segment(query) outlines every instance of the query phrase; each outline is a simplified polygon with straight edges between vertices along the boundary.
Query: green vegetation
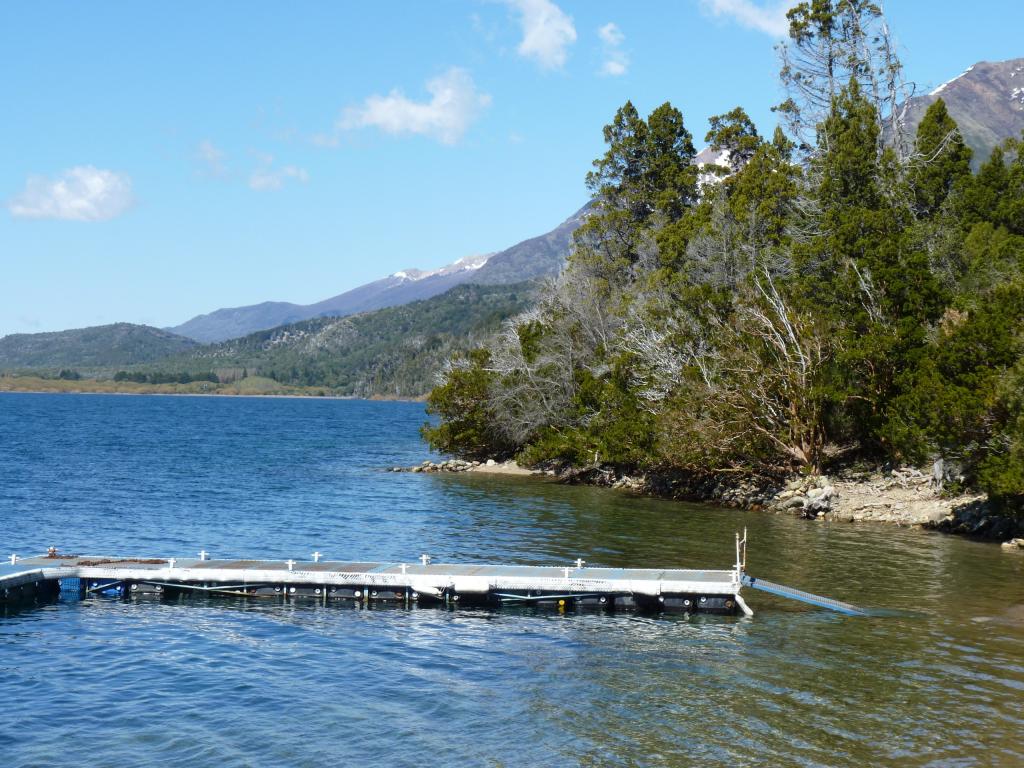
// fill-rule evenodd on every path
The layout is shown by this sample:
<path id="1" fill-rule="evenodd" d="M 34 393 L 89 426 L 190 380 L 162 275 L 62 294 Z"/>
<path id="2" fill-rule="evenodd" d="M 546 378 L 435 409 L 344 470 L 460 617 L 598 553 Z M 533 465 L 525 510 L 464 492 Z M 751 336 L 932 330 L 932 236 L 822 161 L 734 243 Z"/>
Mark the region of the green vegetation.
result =
<path id="1" fill-rule="evenodd" d="M 580 231 L 566 272 L 540 294 L 537 304 L 482 347 L 457 356 L 427 401 L 440 424 L 423 428 L 426 439 L 438 450 L 476 456 L 517 454 L 526 462 L 546 460 L 640 468 L 743 472 L 814 471 L 853 459 L 923 463 L 941 458 L 964 483 L 980 486 L 1009 507 L 1020 508 L 1024 497 L 1024 155 L 1014 140 L 971 174 L 971 153 L 940 99 L 928 109 L 914 136 L 903 136 L 896 106 L 902 101 L 901 70 L 878 7 L 858 0 L 815 0 L 790 10 L 791 31 L 781 78 L 789 96 L 779 109 L 785 126 L 767 140 L 739 107 L 712 119 L 707 141 L 730 158 L 717 184 L 699 180 L 692 165 L 693 143 L 678 109 L 664 103 L 644 119 L 628 101 L 603 132 L 609 149 L 586 178 L 597 205 Z"/>
<path id="2" fill-rule="evenodd" d="M 418 398 L 430 390 L 450 355 L 479 344 L 498 330 L 503 322 L 532 304 L 538 287 L 534 282 L 514 285 L 460 286 L 430 299 L 343 318 L 320 318 L 280 327 L 222 343 L 202 345 L 153 328 L 125 324 L 51 334 L 11 336 L 0 339 L 0 368 L 9 372 L 0 384 L 3 389 L 41 389 L 49 391 L 220 392 L 239 394 L 296 394 Z M 54 379 L 76 382 L 76 387 L 56 386 Z"/>
<path id="3" fill-rule="evenodd" d="M 78 369 L 82 372 L 150 363 L 198 346 L 197 342 L 156 328 L 125 323 L 56 332 L 29 334 L 11 334 L 0 338 L 0 369 L 32 369 L 39 370 Z"/>
<path id="4" fill-rule="evenodd" d="M 154 383 L 125 380 L 82 378 L 73 380 L 22 374 L 0 373 L 0 392 L 92 393 L 113 394 L 269 395 L 322 397 L 331 393 L 321 387 L 302 387 L 286 385 L 261 377 L 248 377 L 228 383 L 216 383 L 201 379 L 185 383 L 174 382 Z"/>
<path id="5" fill-rule="evenodd" d="M 332 394 L 366 397 L 421 397 L 435 384 L 437 375 L 452 354 L 478 344 L 496 331 L 504 320 L 522 311 L 534 298 L 536 287 L 531 284 L 484 286 L 461 285 L 430 299 L 343 318 L 319 318 L 251 334 L 242 338 L 196 348 L 188 354 L 162 361 L 160 369 L 185 370 L 195 374 L 213 370 L 223 382 L 249 374 L 272 380 L 282 385 L 325 388 Z"/>
<path id="6" fill-rule="evenodd" d="M 129 372 L 121 370 L 114 374 L 113 378 L 114 382 L 128 381 L 139 383 L 161 384 L 170 383 L 176 383 L 185 384 L 200 381 L 219 383 L 220 380 L 216 374 L 212 372 L 194 374 L 185 372 L 179 373 L 156 372 L 148 373 L 140 371 Z"/>

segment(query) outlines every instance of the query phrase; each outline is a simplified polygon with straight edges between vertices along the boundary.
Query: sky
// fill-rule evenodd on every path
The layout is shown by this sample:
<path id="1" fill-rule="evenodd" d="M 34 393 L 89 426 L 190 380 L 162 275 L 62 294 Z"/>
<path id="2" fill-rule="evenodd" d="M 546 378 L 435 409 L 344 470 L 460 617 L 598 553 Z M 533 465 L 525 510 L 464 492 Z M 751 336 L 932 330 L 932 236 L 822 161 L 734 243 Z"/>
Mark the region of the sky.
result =
<path id="1" fill-rule="evenodd" d="M 771 106 L 780 101 L 775 44 L 785 35 L 785 3 L 774 0 L 408 0 L 387 2 L 238 0 L 95 3 L 7 0 L 0 10 L 0 335 L 48 331 L 124 321 L 166 327 L 218 308 L 275 300 L 312 303 L 405 268 L 431 269 L 472 254 L 497 251 L 550 230 L 587 201 L 584 176 L 603 149 L 601 129 L 628 98 L 645 114 L 667 100 L 680 109 L 700 149 L 709 117 L 743 105 L 764 134 L 775 127 Z M 929 90 L 977 61 L 1024 57 L 1020 34 L 1024 12 L 1019 0 L 979 0 L 969 6 L 946 0 L 890 0 L 885 7 L 910 79 Z"/>

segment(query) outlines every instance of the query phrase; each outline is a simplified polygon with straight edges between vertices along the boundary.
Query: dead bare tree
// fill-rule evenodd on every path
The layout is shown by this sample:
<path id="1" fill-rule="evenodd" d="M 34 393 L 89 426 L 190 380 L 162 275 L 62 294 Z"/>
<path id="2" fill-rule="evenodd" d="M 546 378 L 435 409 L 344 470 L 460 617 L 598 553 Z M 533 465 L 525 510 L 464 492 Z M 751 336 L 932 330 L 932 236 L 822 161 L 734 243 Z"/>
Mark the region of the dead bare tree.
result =
<path id="1" fill-rule="evenodd" d="M 778 108 L 789 131 L 807 152 L 822 142 L 817 129 L 827 116 L 835 96 L 854 79 L 875 105 L 879 130 L 879 154 L 885 141 L 894 149 L 900 163 L 908 155 L 908 146 L 905 136 L 905 108 L 914 91 L 914 85 L 905 81 L 903 68 L 881 6 L 868 0 L 832 0 L 828 2 L 802 2 L 789 11 L 790 27 L 789 40 L 778 47 L 781 63 L 780 77 L 788 98 Z"/>
<path id="2" fill-rule="evenodd" d="M 614 308 L 617 296 L 609 292 L 604 281 L 583 267 L 573 266 L 546 287 L 534 308 L 508 321 L 490 346 L 489 371 L 495 375 L 489 398 L 501 432 L 519 444 L 544 427 L 558 428 L 585 425 L 592 414 L 582 413 L 573 407 L 580 370 L 596 376 L 603 375 L 605 353 L 614 348 L 622 322 Z"/>
<path id="3" fill-rule="evenodd" d="M 833 340 L 808 314 L 797 311 L 780 288 L 777 267 L 762 262 L 738 296 L 733 313 L 725 319 L 711 319 L 709 334 L 698 339 L 687 362 L 691 375 L 686 384 L 682 406 L 666 414 L 665 426 L 670 443 L 690 453 L 697 466 L 724 466 L 769 461 L 818 468 L 829 447 L 824 422 L 823 404 L 816 390 L 822 370 L 834 352 Z"/>

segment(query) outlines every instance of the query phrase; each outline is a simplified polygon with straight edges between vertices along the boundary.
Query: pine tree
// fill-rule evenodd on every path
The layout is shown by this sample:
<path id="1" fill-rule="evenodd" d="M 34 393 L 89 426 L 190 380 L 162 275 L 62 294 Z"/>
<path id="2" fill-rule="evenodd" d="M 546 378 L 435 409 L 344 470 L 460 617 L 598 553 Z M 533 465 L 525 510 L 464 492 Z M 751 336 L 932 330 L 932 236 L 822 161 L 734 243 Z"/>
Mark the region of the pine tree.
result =
<path id="1" fill-rule="evenodd" d="M 715 152 L 727 152 L 728 171 L 737 172 L 743 169 L 761 145 L 761 141 L 756 127 L 745 111 L 739 106 L 727 113 L 709 118 L 710 128 L 704 140 Z"/>
<path id="2" fill-rule="evenodd" d="M 682 113 L 667 102 L 656 108 L 649 116 L 645 157 L 647 193 L 651 201 L 653 209 L 663 217 L 665 223 L 676 222 L 697 199 L 697 170 L 693 163 L 696 154 L 691 135 L 685 126 Z"/>
<path id="3" fill-rule="evenodd" d="M 971 149 L 965 145 L 956 123 L 949 114 L 941 97 L 928 108 L 918 127 L 915 145 L 915 155 L 908 178 L 914 202 L 915 214 L 920 218 L 930 218 L 936 215 L 953 190 L 962 188 L 970 179 Z"/>
<path id="4" fill-rule="evenodd" d="M 616 113 L 612 122 L 603 128 L 604 139 L 609 148 L 603 157 L 594 161 L 594 170 L 588 173 L 586 179 L 587 187 L 599 202 L 603 213 L 624 213 L 630 223 L 639 224 L 644 222 L 653 211 L 650 199 L 645 193 L 647 184 L 647 125 L 631 102 L 627 101 Z"/>
<path id="5" fill-rule="evenodd" d="M 1003 149 L 997 146 L 967 186 L 964 194 L 962 224 L 967 229 L 979 222 L 986 221 L 997 223 L 997 213 L 1000 203 L 1008 193 L 1010 181 L 1009 170 L 1006 165 Z"/>

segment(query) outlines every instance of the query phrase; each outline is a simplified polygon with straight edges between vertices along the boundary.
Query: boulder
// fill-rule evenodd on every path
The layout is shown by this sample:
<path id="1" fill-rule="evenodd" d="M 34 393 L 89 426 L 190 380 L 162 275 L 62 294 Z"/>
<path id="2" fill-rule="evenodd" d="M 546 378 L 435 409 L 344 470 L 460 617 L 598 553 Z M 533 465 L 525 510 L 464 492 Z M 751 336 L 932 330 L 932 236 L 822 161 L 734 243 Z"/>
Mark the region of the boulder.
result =
<path id="1" fill-rule="evenodd" d="M 1024 538 L 1014 538 L 1001 544 L 1002 549 L 1009 551 L 1016 550 L 1024 550 Z"/>
<path id="2" fill-rule="evenodd" d="M 834 487 L 825 485 L 827 486 L 813 488 L 807 493 L 807 497 L 813 501 L 824 501 L 829 499 L 836 494 Z"/>

